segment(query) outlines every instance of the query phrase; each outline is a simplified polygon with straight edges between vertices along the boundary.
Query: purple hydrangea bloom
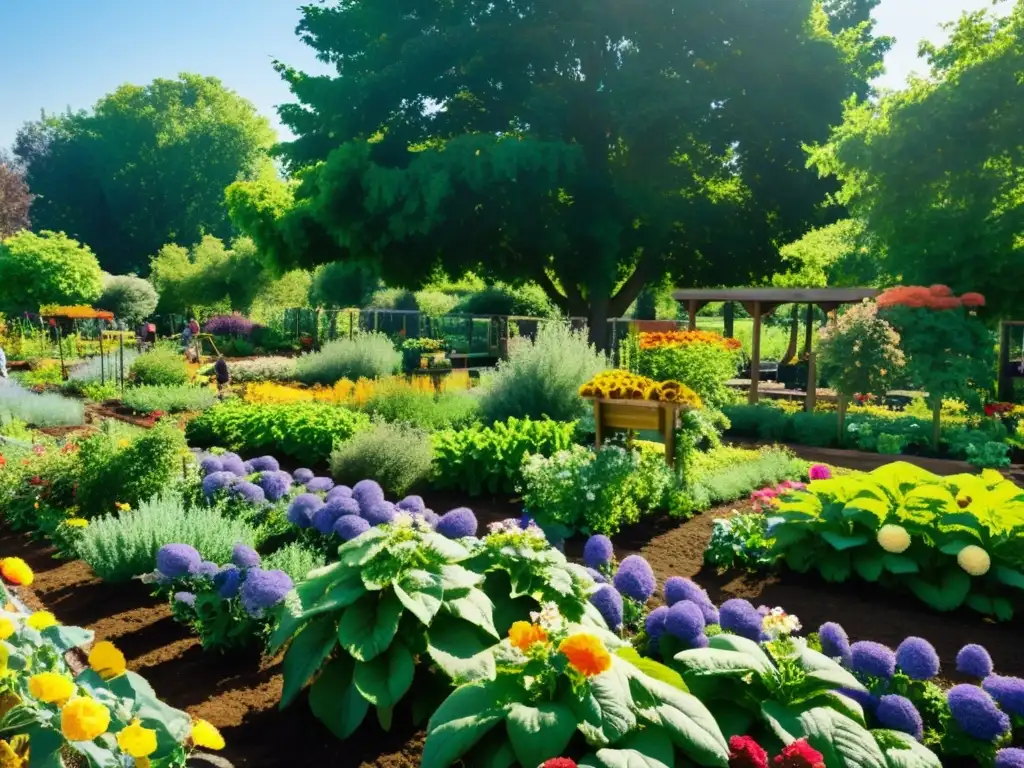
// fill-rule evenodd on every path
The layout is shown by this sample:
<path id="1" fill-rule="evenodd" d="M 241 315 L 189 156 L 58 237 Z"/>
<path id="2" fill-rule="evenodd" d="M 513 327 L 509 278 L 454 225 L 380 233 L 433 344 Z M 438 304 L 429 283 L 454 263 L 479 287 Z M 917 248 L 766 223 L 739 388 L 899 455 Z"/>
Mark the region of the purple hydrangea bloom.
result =
<path id="1" fill-rule="evenodd" d="M 613 587 L 605 584 L 590 596 L 590 602 L 596 607 L 610 629 L 617 632 L 623 624 L 623 600 L 621 594 Z"/>
<path id="2" fill-rule="evenodd" d="M 263 489 L 266 499 L 272 502 L 278 501 L 288 493 L 292 485 L 292 479 L 288 472 L 279 471 L 267 471 L 262 473 L 259 482 L 260 487 Z"/>
<path id="3" fill-rule="evenodd" d="M 255 471 L 252 462 L 247 460 L 243 462 L 244 471 L 247 476 L 253 474 Z"/>
<path id="4" fill-rule="evenodd" d="M 237 476 L 244 476 L 248 474 L 245 469 L 244 464 L 240 457 L 236 454 L 232 453 L 225 453 L 220 458 L 224 471 L 229 472 Z"/>
<path id="5" fill-rule="evenodd" d="M 607 536 L 599 534 L 591 536 L 587 541 L 584 547 L 583 560 L 585 565 L 596 570 L 608 565 L 612 562 L 614 554 L 613 544 Z"/>
<path id="6" fill-rule="evenodd" d="M 605 576 L 601 573 L 593 568 L 586 568 L 587 573 L 591 576 L 596 583 L 601 584 L 606 584 L 607 580 Z"/>
<path id="7" fill-rule="evenodd" d="M 396 515 L 394 505 L 387 501 L 383 501 L 369 506 L 361 505 L 362 515 L 372 526 L 382 525 L 391 522 Z"/>
<path id="8" fill-rule="evenodd" d="M 664 591 L 666 603 L 671 606 L 680 601 L 688 600 L 696 604 L 701 610 L 705 621 L 705 625 L 718 624 L 720 620 L 719 612 L 705 590 L 691 579 L 677 576 L 673 576 L 666 580 Z"/>
<path id="9" fill-rule="evenodd" d="M 659 606 L 650 612 L 645 619 L 645 631 L 647 635 L 649 646 L 652 650 L 657 650 L 660 640 L 666 631 L 666 623 L 669 611 L 668 606 Z"/>
<path id="10" fill-rule="evenodd" d="M 202 483 L 202 489 L 204 494 L 207 499 L 212 499 L 219 492 L 232 486 L 238 481 L 238 477 L 231 472 L 223 471 L 219 471 L 210 474 L 203 478 Z"/>
<path id="11" fill-rule="evenodd" d="M 232 552 L 231 561 L 234 566 L 243 569 L 261 566 L 261 557 L 254 549 L 243 543 L 236 543 L 233 548 Z"/>
<path id="12" fill-rule="evenodd" d="M 976 644 L 967 644 L 961 648 L 956 657 L 956 670 L 962 674 L 982 680 L 992 674 L 994 667 L 991 657 L 988 652 L 983 646 Z"/>
<path id="13" fill-rule="evenodd" d="M 344 498 L 352 499 L 352 490 L 348 486 L 342 485 L 336 485 L 329 490 L 326 496 L 326 501 L 329 502 Z"/>
<path id="14" fill-rule="evenodd" d="M 875 713 L 876 718 L 883 727 L 908 734 L 919 741 L 923 738 L 923 722 L 920 714 L 912 702 L 903 696 L 895 695 L 883 695 L 879 701 Z"/>
<path id="15" fill-rule="evenodd" d="M 298 468 L 291 474 L 295 482 L 300 484 L 304 484 L 310 480 L 315 476 L 312 470 L 305 468 Z"/>
<path id="16" fill-rule="evenodd" d="M 336 521 L 333 532 L 345 541 L 349 541 L 355 538 L 369 530 L 371 526 L 366 520 L 361 517 L 354 515 L 344 515 Z"/>
<path id="17" fill-rule="evenodd" d="M 982 687 L 988 694 L 992 696 L 1004 711 L 1015 716 L 1024 717 L 1024 679 L 1010 676 L 991 675 L 983 680 Z"/>
<path id="18" fill-rule="evenodd" d="M 360 508 L 358 503 L 353 498 L 349 497 L 331 498 L 329 494 L 324 507 L 331 509 L 336 519 L 342 515 L 349 514 L 356 515 L 360 515 Z"/>
<path id="19" fill-rule="evenodd" d="M 918 637 L 908 637 L 896 648 L 896 662 L 900 669 L 909 677 L 916 680 L 929 680 L 938 674 L 940 667 L 940 661 L 936 650 L 928 641 Z"/>
<path id="20" fill-rule="evenodd" d="M 317 510 L 321 508 L 324 504 L 321 498 L 315 494 L 305 493 L 296 497 L 289 506 L 287 513 L 287 518 L 289 522 L 301 528 L 307 528 L 311 526 L 313 516 Z"/>
<path id="21" fill-rule="evenodd" d="M 342 515 L 332 504 L 325 504 L 314 513 L 312 519 L 312 527 L 317 531 L 323 535 L 328 536 L 333 533 L 334 525 Z"/>
<path id="22" fill-rule="evenodd" d="M 266 502 L 266 498 L 264 490 L 261 486 L 247 481 L 243 481 L 235 484 L 231 489 L 232 494 L 242 499 L 246 502 L 253 505 L 262 505 Z"/>
<path id="23" fill-rule="evenodd" d="M 873 714 L 877 708 L 880 699 L 866 690 L 839 688 L 838 692 L 857 702 L 866 713 Z"/>
<path id="24" fill-rule="evenodd" d="M 724 602 L 720 608 L 720 625 L 724 630 L 756 642 L 760 642 L 763 634 L 761 616 L 749 601 L 737 597 Z"/>
<path id="25" fill-rule="evenodd" d="M 689 643 L 704 634 L 705 624 L 703 615 L 698 605 L 691 601 L 685 600 L 676 603 L 669 608 L 665 624 L 668 633 L 680 640 Z"/>
<path id="26" fill-rule="evenodd" d="M 410 495 L 399 501 L 397 505 L 396 505 L 398 509 L 414 513 L 422 513 L 426 508 L 425 503 L 422 497 L 417 495 Z"/>
<path id="27" fill-rule="evenodd" d="M 194 607 L 196 600 L 196 594 L 186 591 L 176 592 L 173 598 L 175 602 L 179 602 L 187 605 L 191 607 Z"/>
<path id="28" fill-rule="evenodd" d="M 361 507 L 369 507 L 384 501 L 385 497 L 382 488 L 376 481 L 370 480 L 361 480 L 352 487 L 352 495 L 359 503 Z"/>
<path id="29" fill-rule="evenodd" d="M 441 517 L 437 525 L 437 532 L 449 538 L 454 539 L 473 536 L 476 534 L 478 526 L 477 520 L 473 512 L 469 508 L 462 507 L 451 510 Z"/>
<path id="30" fill-rule="evenodd" d="M 656 581 L 654 573 L 649 563 L 642 557 L 638 555 L 627 556 L 620 564 L 613 579 L 614 586 L 625 596 L 642 603 L 646 603 L 656 589 Z"/>
<path id="31" fill-rule="evenodd" d="M 1010 719 L 1005 713 L 999 710 L 991 696 L 978 686 L 967 684 L 959 684 L 947 691 L 947 701 L 954 719 L 966 734 L 980 740 L 990 742 L 999 738 L 1010 729 Z"/>
<path id="32" fill-rule="evenodd" d="M 851 650 L 848 636 L 842 626 L 833 622 L 826 622 L 820 626 L 818 633 L 824 655 L 834 659 L 839 659 L 843 665 L 849 667 L 851 662 Z"/>
<path id="33" fill-rule="evenodd" d="M 217 564 L 209 561 L 203 561 L 196 570 L 195 576 L 212 577 L 219 573 L 220 568 Z"/>
<path id="34" fill-rule="evenodd" d="M 250 616 L 257 617 L 262 616 L 263 612 L 279 603 L 293 588 L 292 580 L 287 574 L 279 570 L 264 570 L 257 567 L 248 571 L 240 591 L 240 597 L 243 608 Z"/>
<path id="35" fill-rule="evenodd" d="M 280 471 L 280 465 L 277 459 L 270 455 L 253 458 L 250 463 L 254 472 L 275 472 Z"/>
<path id="36" fill-rule="evenodd" d="M 222 461 L 215 456 L 210 455 L 202 459 L 199 464 L 201 470 L 204 476 L 225 471 Z"/>
<path id="37" fill-rule="evenodd" d="M 214 578 L 214 586 L 221 598 L 226 599 L 234 598 L 238 593 L 240 587 L 242 574 L 240 570 L 234 566 L 225 566 Z"/>
<path id="38" fill-rule="evenodd" d="M 217 315 L 210 318 L 204 325 L 203 330 L 207 333 L 214 335 L 237 336 L 247 338 L 252 334 L 254 328 L 258 327 L 249 319 L 239 314 L 232 314 L 228 315 Z"/>
<path id="39" fill-rule="evenodd" d="M 306 489 L 311 492 L 324 493 L 330 490 L 334 487 L 334 483 L 332 479 L 327 477 L 319 476 L 311 479 L 305 483 Z"/>
<path id="40" fill-rule="evenodd" d="M 197 572 L 199 567 L 202 562 L 202 558 L 198 551 L 188 544 L 173 543 L 161 547 L 156 554 L 156 562 L 157 570 L 163 575 L 172 579 L 186 576 Z"/>
<path id="41" fill-rule="evenodd" d="M 1024 768 L 1024 749 L 1011 747 L 999 750 L 995 755 L 994 764 L 994 768 Z"/>
<path id="42" fill-rule="evenodd" d="M 440 516 L 430 509 L 425 509 L 421 512 L 415 514 L 424 520 L 432 528 L 436 530 L 438 524 L 440 520 Z"/>
<path id="43" fill-rule="evenodd" d="M 865 676 L 887 680 L 891 678 L 895 671 L 896 659 L 894 652 L 885 645 L 871 641 L 858 641 L 851 646 L 851 669 L 855 672 Z"/>

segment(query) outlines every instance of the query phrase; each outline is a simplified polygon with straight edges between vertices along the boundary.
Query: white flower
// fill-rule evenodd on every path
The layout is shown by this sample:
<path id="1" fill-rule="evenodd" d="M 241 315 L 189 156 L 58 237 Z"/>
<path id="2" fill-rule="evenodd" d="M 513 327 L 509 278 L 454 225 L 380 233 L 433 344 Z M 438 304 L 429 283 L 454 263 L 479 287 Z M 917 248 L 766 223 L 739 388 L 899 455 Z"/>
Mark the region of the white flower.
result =
<path id="1" fill-rule="evenodd" d="M 788 636 L 801 630 L 802 626 L 798 618 L 794 615 L 787 614 L 781 607 L 775 607 L 763 618 L 762 627 L 766 633 L 775 638 Z"/>
<path id="2" fill-rule="evenodd" d="M 406 512 L 399 512 L 393 519 L 393 525 L 400 528 L 410 528 L 414 526 L 415 521 L 412 515 Z"/>
<path id="3" fill-rule="evenodd" d="M 595 501 L 596 497 L 594 493 L 591 491 L 587 491 L 586 496 L 587 500 L 591 502 Z"/>
<path id="4" fill-rule="evenodd" d="M 563 619 L 556 603 L 550 601 L 542 605 L 541 611 L 530 613 L 531 622 L 540 626 L 549 632 L 557 632 L 561 630 L 563 625 Z"/>

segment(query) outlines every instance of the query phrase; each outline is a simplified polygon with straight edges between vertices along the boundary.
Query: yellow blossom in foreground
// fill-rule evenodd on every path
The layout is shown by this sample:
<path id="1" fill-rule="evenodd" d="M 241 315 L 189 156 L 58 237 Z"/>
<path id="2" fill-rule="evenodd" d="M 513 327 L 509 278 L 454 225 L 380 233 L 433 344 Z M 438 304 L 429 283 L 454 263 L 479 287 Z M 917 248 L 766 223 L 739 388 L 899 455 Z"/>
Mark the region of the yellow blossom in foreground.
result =
<path id="1" fill-rule="evenodd" d="M 200 719 L 196 719 L 192 725 L 190 738 L 194 746 L 214 750 L 220 750 L 224 748 L 225 742 L 219 730 L 207 721 Z"/>
<path id="2" fill-rule="evenodd" d="M 610 668 L 612 663 L 610 655 L 599 638 L 585 632 L 568 637 L 559 645 L 559 652 L 566 656 L 571 666 L 584 676 L 591 677 L 602 673 Z"/>
<path id="3" fill-rule="evenodd" d="M 26 623 L 31 628 L 41 631 L 49 627 L 55 626 L 59 623 L 56 618 L 51 612 L 45 611 L 37 611 L 30 616 Z"/>
<path id="4" fill-rule="evenodd" d="M 134 758 L 145 758 L 157 750 L 157 735 L 154 730 L 143 727 L 137 719 L 117 734 L 117 742 L 120 749 Z"/>
<path id="5" fill-rule="evenodd" d="M 910 535 L 903 527 L 893 524 L 882 525 L 877 534 L 877 540 L 882 549 L 890 553 L 899 554 L 907 550 L 911 543 L 911 539 Z"/>
<path id="6" fill-rule="evenodd" d="M 8 557 L 0 561 L 0 573 L 6 581 L 19 586 L 30 586 L 34 580 L 34 575 L 31 569 L 23 559 L 16 557 Z"/>
<path id="7" fill-rule="evenodd" d="M 87 697 L 79 697 L 73 699 L 66 704 L 61 711 L 61 729 L 64 736 L 71 741 L 92 741 L 106 731 L 110 722 L 110 714 L 107 707 Z"/>
<path id="8" fill-rule="evenodd" d="M 102 641 L 95 644 L 88 657 L 89 666 L 106 681 L 124 674 L 126 667 L 126 660 L 122 652 L 112 643 L 108 641 Z"/>
<path id="9" fill-rule="evenodd" d="M 75 685 L 68 677 L 52 672 L 43 672 L 33 675 L 29 680 L 29 692 L 35 698 L 48 704 L 59 704 L 70 698 L 75 693 Z"/>
<path id="10" fill-rule="evenodd" d="M 6 740 L 0 740 L 0 768 L 22 768 L 27 765 L 28 747 L 27 737 L 23 735 L 24 734 L 12 737 L 10 743 Z"/>
<path id="11" fill-rule="evenodd" d="M 9 619 L 5 617 L 0 617 L 0 640 L 6 640 L 14 634 L 16 630 L 15 624 Z"/>
<path id="12" fill-rule="evenodd" d="M 989 555 L 985 550 L 978 546 L 974 545 L 969 545 L 960 550 L 957 556 L 957 561 L 961 568 L 969 574 L 973 576 L 981 576 L 987 573 L 991 566 L 991 560 Z"/>
<path id="13" fill-rule="evenodd" d="M 514 647 L 523 652 L 527 652 L 532 645 L 536 643 L 546 643 L 548 639 L 546 631 L 540 626 L 524 621 L 517 621 L 511 627 L 509 631 L 509 636 L 510 642 Z"/>

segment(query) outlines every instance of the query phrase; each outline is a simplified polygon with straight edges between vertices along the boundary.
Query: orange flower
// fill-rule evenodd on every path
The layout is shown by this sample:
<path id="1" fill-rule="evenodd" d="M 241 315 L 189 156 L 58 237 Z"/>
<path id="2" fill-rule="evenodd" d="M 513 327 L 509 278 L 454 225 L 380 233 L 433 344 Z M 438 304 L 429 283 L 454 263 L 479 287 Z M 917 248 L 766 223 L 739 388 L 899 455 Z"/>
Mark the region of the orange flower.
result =
<path id="1" fill-rule="evenodd" d="M 531 646 L 536 643 L 546 643 L 548 640 L 548 636 L 545 630 L 540 626 L 524 621 L 517 621 L 511 627 L 509 631 L 509 638 L 512 645 L 524 653 L 528 651 Z"/>
<path id="2" fill-rule="evenodd" d="M 962 303 L 965 307 L 972 308 L 981 307 L 985 306 L 985 298 L 982 294 L 975 292 L 966 292 L 960 298 Z"/>
<path id="3" fill-rule="evenodd" d="M 21 558 L 15 557 L 9 557 L 0 561 L 0 574 L 8 582 L 18 586 L 30 586 L 34 580 L 34 575 L 30 567 Z"/>
<path id="4" fill-rule="evenodd" d="M 929 287 L 929 290 L 932 295 L 938 297 L 950 297 L 954 295 L 952 289 L 947 286 L 940 284 L 936 284 Z"/>
<path id="5" fill-rule="evenodd" d="M 589 677 L 600 674 L 609 669 L 611 665 L 611 657 L 599 638 L 591 634 L 581 633 L 569 637 L 560 644 L 559 651 L 566 656 L 571 666 L 584 676 Z"/>
<path id="6" fill-rule="evenodd" d="M 716 332 L 698 330 L 687 331 L 653 332 L 647 332 L 639 334 L 639 345 L 641 350 L 646 350 L 664 347 L 678 347 L 696 343 L 717 345 L 729 350 L 738 350 L 741 346 L 741 342 L 737 339 L 724 337 Z"/>

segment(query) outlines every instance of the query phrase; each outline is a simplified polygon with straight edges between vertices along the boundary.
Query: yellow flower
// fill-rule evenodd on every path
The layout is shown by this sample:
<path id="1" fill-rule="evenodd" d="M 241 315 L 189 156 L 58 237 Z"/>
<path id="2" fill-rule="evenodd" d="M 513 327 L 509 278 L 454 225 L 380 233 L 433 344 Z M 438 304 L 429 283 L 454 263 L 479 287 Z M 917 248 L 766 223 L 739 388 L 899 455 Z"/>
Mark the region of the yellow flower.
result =
<path id="1" fill-rule="evenodd" d="M 112 643 L 108 641 L 102 641 L 95 644 L 88 657 L 89 666 L 106 681 L 124 674 L 126 667 L 126 661 L 122 652 Z"/>
<path id="2" fill-rule="evenodd" d="M 75 693 L 75 687 L 73 681 L 62 675 L 51 672 L 44 672 L 33 675 L 29 680 L 29 692 L 35 698 L 49 704 L 60 704 L 70 698 Z"/>
<path id="3" fill-rule="evenodd" d="M 224 748 L 225 742 L 219 730 L 207 721 L 200 719 L 196 719 L 192 725 L 190 737 L 194 746 L 214 750 L 220 750 Z"/>
<path id="4" fill-rule="evenodd" d="M 9 557 L 0 561 L 0 574 L 6 580 L 14 585 L 23 586 L 30 586 L 34 580 L 34 575 L 31 569 L 23 559 L 16 557 Z"/>
<path id="5" fill-rule="evenodd" d="M 599 638 L 591 634 L 581 633 L 572 636 L 564 640 L 559 647 L 559 651 L 566 656 L 571 666 L 586 677 L 598 675 L 609 669 L 611 665 L 611 657 Z"/>
<path id="6" fill-rule="evenodd" d="M 135 720 L 117 734 L 117 742 L 120 749 L 134 758 L 145 758 L 157 750 L 157 736 L 154 730 L 143 727 L 139 721 Z"/>
<path id="7" fill-rule="evenodd" d="M 107 707 L 87 697 L 78 697 L 70 700 L 61 710 L 61 729 L 64 736 L 71 741 L 91 741 L 105 732 L 110 722 L 110 714 Z"/>
<path id="8" fill-rule="evenodd" d="M 898 554 L 907 550 L 911 543 L 911 538 L 909 534 L 903 527 L 893 524 L 886 524 L 881 527 L 877 534 L 877 540 L 882 549 L 890 553 Z"/>
<path id="9" fill-rule="evenodd" d="M 534 643 L 546 643 L 548 639 L 546 631 L 540 626 L 524 621 L 517 621 L 510 627 L 509 634 L 510 643 L 516 648 L 525 653 Z"/>
<path id="10" fill-rule="evenodd" d="M 985 550 L 978 546 L 974 545 L 969 545 L 960 550 L 957 556 L 957 561 L 961 568 L 969 574 L 973 576 L 981 576 L 988 572 L 991 566 L 991 560 L 989 555 Z"/>
<path id="11" fill-rule="evenodd" d="M 115 505 L 116 509 L 123 512 L 130 511 L 131 509 L 131 505 L 127 503 L 120 502 L 116 502 Z"/>
<path id="12" fill-rule="evenodd" d="M 23 734 L 12 737 L 10 743 L 6 740 L 0 740 L 0 768 L 22 768 L 27 764 L 28 752 L 28 745 L 27 736 Z"/>
<path id="13" fill-rule="evenodd" d="M 51 612 L 45 611 L 37 611 L 30 616 L 26 623 L 31 628 L 41 631 L 49 627 L 55 626 L 59 623 L 56 618 Z"/>
<path id="14" fill-rule="evenodd" d="M 72 518 L 65 520 L 65 524 L 69 527 L 76 528 L 83 528 L 89 526 L 89 521 L 85 519 L 81 518 Z"/>
<path id="15" fill-rule="evenodd" d="M 0 617 L 0 640 L 6 640 L 14 634 L 16 630 L 15 624 L 9 619 L 5 617 Z"/>

